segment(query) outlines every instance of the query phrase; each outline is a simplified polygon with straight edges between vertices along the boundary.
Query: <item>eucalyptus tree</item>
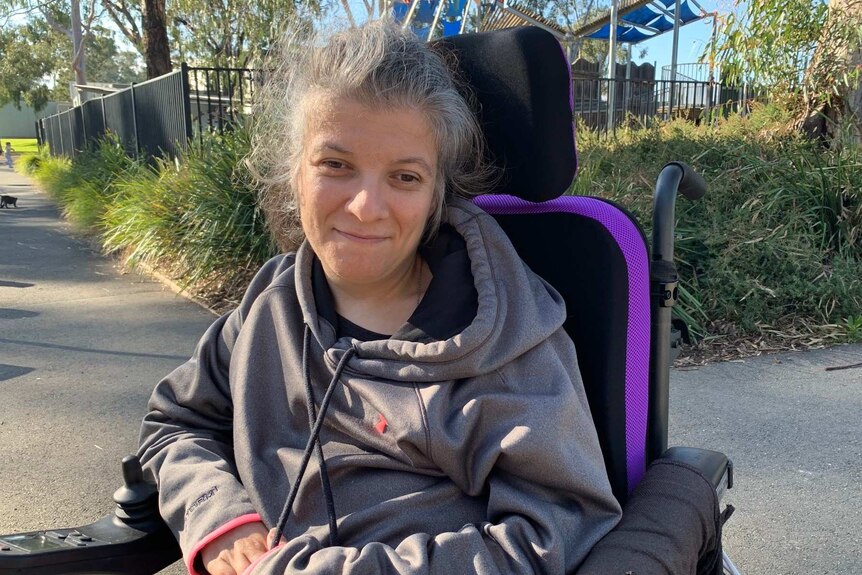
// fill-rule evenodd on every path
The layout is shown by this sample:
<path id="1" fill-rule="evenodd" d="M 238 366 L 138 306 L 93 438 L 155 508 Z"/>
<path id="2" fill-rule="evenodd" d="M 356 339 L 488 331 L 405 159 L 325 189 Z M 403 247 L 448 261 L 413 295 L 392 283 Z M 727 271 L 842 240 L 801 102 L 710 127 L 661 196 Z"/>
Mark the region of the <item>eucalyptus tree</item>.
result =
<path id="1" fill-rule="evenodd" d="M 309 21 L 320 16 L 322 10 L 320 0 L 173 0 L 168 6 L 168 15 L 177 52 L 184 59 L 196 64 L 243 68 L 263 57 L 279 38 L 289 23 L 299 20 Z"/>
<path id="2" fill-rule="evenodd" d="M 752 0 L 745 4 L 737 0 L 739 13 L 728 17 L 717 47 L 723 77 L 730 82 L 748 81 L 762 87 L 778 98 L 792 97 L 798 110 L 797 126 L 811 134 L 823 134 L 833 143 L 842 133 L 858 144 L 862 141 L 862 12 L 862 0 Z"/>
<path id="3" fill-rule="evenodd" d="M 30 105 L 39 110 L 50 100 L 67 101 L 70 95 L 69 83 L 80 83 L 73 68 L 72 48 L 67 36 L 46 19 L 32 16 L 26 22 L 17 17 L 19 24 L 9 20 L 0 22 L 0 104 L 11 102 L 19 106 L 23 103 Z M 113 31 L 104 26 L 96 24 L 89 27 L 84 39 L 87 48 L 87 81 L 125 84 L 142 80 L 143 76 L 138 60 L 137 52 L 129 50 L 115 41 Z M 68 15 L 57 14 L 54 20 L 61 30 L 69 21 Z"/>

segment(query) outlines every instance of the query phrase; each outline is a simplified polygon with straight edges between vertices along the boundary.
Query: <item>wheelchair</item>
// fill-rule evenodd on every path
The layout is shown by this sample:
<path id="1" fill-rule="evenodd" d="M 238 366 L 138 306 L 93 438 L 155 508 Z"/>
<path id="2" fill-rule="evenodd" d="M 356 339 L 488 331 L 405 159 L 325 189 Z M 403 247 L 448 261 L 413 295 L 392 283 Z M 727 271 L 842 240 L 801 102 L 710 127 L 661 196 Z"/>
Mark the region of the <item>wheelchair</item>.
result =
<path id="1" fill-rule="evenodd" d="M 504 174 L 496 194 L 476 197 L 474 202 L 498 220 L 527 264 L 563 294 L 569 314 L 565 326 L 578 351 L 578 361 L 613 492 L 624 508 L 622 523 L 595 547 L 577 573 L 584 575 L 645 574 L 662 571 L 619 560 L 621 544 L 634 528 L 630 519 L 652 504 L 653 517 L 668 513 L 654 493 L 676 471 L 690 478 L 691 505 L 673 517 L 679 529 L 696 529 L 698 513 L 718 525 L 709 566 L 703 566 L 704 557 L 686 558 L 701 573 L 739 573 L 720 546 L 721 526 L 733 509 L 719 510 L 721 495 L 733 485 L 733 465 L 722 453 L 686 447 L 668 448 L 668 394 L 671 345 L 671 309 L 677 298 L 677 275 L 673 262 L 675 201 L 678 193 L 694 201 L 707 191 L 704 180 L 683 163 L 670 163 L 659 173 L 655 190 L 651 250 L 635 218 L 622 207 L 598 198 L 564 196 L 577 171 L 570 70 L 562 49 L 553 36 L 537 28 L 526 27 L 439 40 L 451 50 L 457 75 L 468 85 L 487 139 L 489 158 Z M 0 536 L 0 575 L 51 575 L 78 573 L 153 574 L 180 558 L 179 547 L 158 513 L 156 488 L 143 475 L 137 459 L 131 455 L 122 461 L 123 486 L 114 494 L 115 511 L 90 525 Z M 679 551 L 659 534 L 651 533 L 652 556 Z"/>

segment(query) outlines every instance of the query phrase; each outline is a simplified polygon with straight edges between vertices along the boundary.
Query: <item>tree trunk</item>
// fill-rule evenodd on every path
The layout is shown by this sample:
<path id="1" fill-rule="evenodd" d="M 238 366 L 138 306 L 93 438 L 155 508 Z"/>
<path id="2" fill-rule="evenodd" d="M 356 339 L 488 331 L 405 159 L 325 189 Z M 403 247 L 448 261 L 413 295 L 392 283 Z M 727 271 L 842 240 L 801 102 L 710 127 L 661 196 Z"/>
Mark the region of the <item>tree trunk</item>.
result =
<path id="1" fill-rule="evenodd" d="M 86 85 L 86 54 L 83 42 L 83 37 L 80 10 L 80 4 L 79 0 L 71 0 L 71 28 L 73 44 L 73 54 L 72 65 L 75 75 L 75 82 L 77 86 Z M 87 93 L 79 90 L 74 90 L 78 95 L 81 102 L 85 101 Z"/>
<path id="2" fill-rule="evenodd" d="M 804 81 L 805 88 L 804 111 L 797 121 L 797 126 L 811 137 L 818 138 L 830 145 L 839 145 L 843 142 L 862 146 L 862 47 L 858 31 L 859 22 L 862 22 L 862 0 L 830 0 L 829 13 L 812 60 L 806 70 Z"/>
<path id="3" fill-rule="evenodd" d="M 148 80 L 171 72 L 172 68 L 166 22 L 165 0 L 143 0 L 143 18 L 145 58 Z"/>

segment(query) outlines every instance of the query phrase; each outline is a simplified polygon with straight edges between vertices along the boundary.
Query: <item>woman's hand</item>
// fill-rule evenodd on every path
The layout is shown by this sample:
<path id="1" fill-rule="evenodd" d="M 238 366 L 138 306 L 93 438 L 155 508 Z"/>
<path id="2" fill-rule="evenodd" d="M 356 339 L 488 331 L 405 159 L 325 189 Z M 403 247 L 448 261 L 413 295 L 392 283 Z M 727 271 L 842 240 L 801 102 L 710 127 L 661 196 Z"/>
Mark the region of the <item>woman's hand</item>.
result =
<path id="1" fill-rule="evenodd" d="M 201 559 L 204 567 L 210 575 L 239 575 L 258 557 L 267 551 L 267 529 L 261 522 L 253 522 L 238 527 L 218 537 L 205 546 L 201 552 Z"/>

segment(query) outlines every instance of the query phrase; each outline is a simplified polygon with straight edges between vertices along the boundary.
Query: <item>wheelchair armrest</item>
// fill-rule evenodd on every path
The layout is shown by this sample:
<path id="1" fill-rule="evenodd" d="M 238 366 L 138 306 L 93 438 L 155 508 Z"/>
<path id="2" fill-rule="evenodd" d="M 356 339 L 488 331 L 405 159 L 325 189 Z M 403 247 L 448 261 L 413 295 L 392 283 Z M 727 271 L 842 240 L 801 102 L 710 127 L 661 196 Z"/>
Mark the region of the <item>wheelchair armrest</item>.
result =
<path id="1" fill-rule="evenodd" d="M 80 573 L 97 573 L 123 575 L 152 575 L 182 557 L 178 545 L 171 532 L 163 522 L 136 527 L 126 524 L 115 515 L 109 515 L 91 524 L 74 528 L 66 528 L 6 535 L 0 535 L 0 575 L 60 575 Z"/>
<path id="2" fill-rule="evenodd" d="M 726 490 L 733 488 L 733 464 L 724 453 L 704 449 L 688 447 L 672 447 L 665 451 L 661 459 L 684 464 L 697 469 L 713 486 L 720 502 Z"/>
<path id="3" fill-rule="evenodd" d="M 125 575 L 152 575 L 182 557 L 179 546 L 158 512 L 157 492 L 154 485 L 144 480 L 139 461 L 133 455 L 123 459 L 124 486 L 115 492 L 114 497 L 117 507 L 114 513 L 86 526 L 0 535 L 0 575 L 62 575 L 80 573 L 95 573 Z"/>
<path id="4" fill-rule="evenodd" d="M 675 448 L 651 464 L 642 480 L 626 501 L 620 523 L 595 545 L 583 563 L 576 571 L 576 575 L 620 575 L 633 572 L 639 575 L 666 575 L 682 573 L 720 575 L 722 562 L 721 535 L 723 519 L 715 483 L 700 467 L 715 476 L 720 458 L 709 457 L 710 452 L 695 449 Z"/>

